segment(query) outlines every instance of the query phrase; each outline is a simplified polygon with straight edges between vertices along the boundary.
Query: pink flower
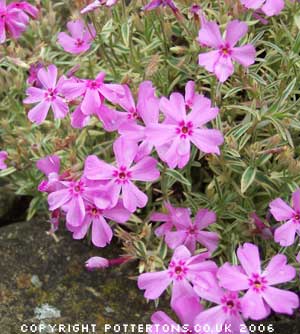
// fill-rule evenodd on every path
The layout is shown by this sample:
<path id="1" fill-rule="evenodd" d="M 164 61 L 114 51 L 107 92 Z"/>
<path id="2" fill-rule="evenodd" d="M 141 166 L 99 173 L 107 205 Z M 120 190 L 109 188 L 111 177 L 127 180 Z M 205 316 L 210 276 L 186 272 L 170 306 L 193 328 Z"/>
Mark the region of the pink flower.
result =
<path id="1" fill-rule="evenodd" d="M 167 210 L 167 213 L 162 213 L 156 212 L 152 213 L 150 217 L 150 221 L 159 222 L 165 222 L 159 226 L 155 231 L 156 236 L 161 237 L 159 236 L 164 236 L 167 232 L 171 231 L 174 226 L 174 222 L 178 222 L 183 218 L 181 217 L 189 216 L 190 214 L 190 209 L 186 208 L 178 208 L 174 207 L 168 202 L 164 202 L 164 205 Z"/>
<path id="2" fill-rule="evenodd" d="M 158 179 L 160 174 L 157 168 L 157 161 L 151 157 L 145 157 L 136 164 L 132 165 L 134 159 L 138 150 L 138 145 L 121 137 L 114 142 L 113 148 L 116 159 L 116 166 L 107 164 L 104 160 L 99 160 L 95 155 L 87 156 L 85 163 L 84 175 L 91 180 L 105 180 L 109 181 L 106 186 L 106 190 L 111 199 L 111 206 L 114 207 L 117 203 L 120 195 L 122 192 L 122 198 L 125 208 L 131 212 L 135 211 L 137 207 L 141 208 L 145 206 L 148 200 L 147 195 L 137 188 L 132 181 L 141 181 L 152 182 Z M 97 206 L 97 202 L 95 199 L 95 203 Z"/>
<path id="3" fill-rule="evenodd" d="M 14 38 L 19 38 L 21 34 L 25 31 L 29 22 L 29 18 L 27 14 L 26 14 L 21 10 L 15 7 L 11 4 L 6 7 L 6 0 L 0 0 L 0 44 L 5 42 L 6 38 L 6 31 L 8 31 L 10 35 Z"/>
<path id="4" fill-rule="evenodd" d="M 71 101 L 78 98 L 82 99 L 76 116 L 80 118 L 84 125 L 88 122 L 87 117 L 94 114 L 98 116 L 104 124 L 107 131 L 113 131 L 117 129 L 117 125 L 112 124 L 111 119 L 116 119 L 119 114 L 118 112 L 105 106 L 103 101 L 106 99 L 113 103 L 117 103 L 120 98 L 124 97 L 124 89 L 122 85 L 118 84 L 108 84 L 104 82 L 105 74 L 104 72 L 100 72 L 97 76 L 95 80 L 72 78 L 64 82 L 62 89 L 64 96 Z"/>
<path id="5" fill-rule="evenodd" d="M 183 244 L 193 253 L 195 252 L 196 248 L 196 243 L 198 242 L 203 245 L 207 248 L 210 254 L 214 252 L 217 247 L 219 238 L 217 233 L 214 232 L 202 231 L 205 228 L 216 221 L 216 214 L 212 211 L 207 210 L 209 209 L 200 209 L 197 213 L 193 223 L 190 217 L 190 213 L 187 211 L 176 221 L 174 221 L 175 231 L 167 231 L 165 235 L 165 240 L 168 246 L 173 249 Z"/>
<path id="6" fill-rule="evenodd" d="M 237 251 L 237 256 L 242 266 L 233 266 L 226 262 L 219 270 L 217 275 L 220 281 L 220 286 L 232 291 L 247 290 L 241 301 L 243 315 L 247 318 L 249 317 L 254 320 L 258 320 L 266 318 L 270 313 L 271 309 L 278 313 L 293 314 L 293 309 L 299 307 L 299 300 L 297 295 L 292 292 L 283 290 L 273 287 L 274 285 L 290 281 L 295 277 L 296 271 L 292 266 L 288 265 L 286 256 L 279 254 L 274 256 L 270 261 L 264 271 L 261 270 L 259 251 L 257 246 L 246 242 L 244 245 L 239 247 Z"/>
<path id="7" fill-rule="evenodd" d="M 212 261 L 205 261 L 209 253 L 203 253 L 192 257 L 188 249 L 184 246 L 180 246 L 175 249 L 173 256 L 169 264 L 168 269 L 162 271 L 145 273 L 141 274 L 138 279 L 138 285 L 139 289 L 145 290 L 144 296 L 148 299 L 156 299 L 160 297 L 162 293 L 166 290 L 168 286 L 172 284 L 172 305 L 178 297 L 182 295 L 196 296 L 196 295 L 191 285 L 200 273 L 205 272 L 210 272 L 215 273 L 217 269 L 216 264 Z"/>
<path id="8" fill-rule="evenodd" d="M 166 326 L 168 326 L 170 330 L 169 329 L 168 333 L 194 333 L 194 325 L 196 316 L 201 312 L 203 308 L 199 301 L 199 297 L 193 296 L 181 295 L 174 301 L 172 307 L 174 310 L 182 325 L 182 326 L 178 324 L 169 317 L 166 313 L 162 311 L 158 311 L 153 314 L 151 318 L 153 325 L 148 333 L 153 333 L 162 334 L 166 333 Z"/>
<path id="9" fill-rule="evenodd" d="M 95 0 L 97 1 L 93 1 L 92 3 L 85 7 L 81 10 L 81 14 L 85 14 L 92 11 L 96 10 L 98 8 L 103 7 L 101 6 L 111 7 L 116 4 L 118 0 Z"/>
<path id="10" fill-rule="evenodd" d="M 43 180 L 38 187 L 38 190 L 42 192 L 52 192 L 57 190 L 63 188 L 63 187 L 60 182 L 61 178 L 59 174 L 60 166 L 60 160 L 59 156 L 55 155 L 52 155 L 38 160 L 36 164 L 36 167 L 43 173 L 47 176 L 48 180 Z"/>
<path id="11" fill-rule="evenodd" d="M 220 82 L 225 82 L 234 72 L 233 60 L 239 63 L 245 67 L 248 67 L 254 63 L 256 51 L 253 45 L 247 44 L 241 47 L 235 47 L 236 43 L 247 33 L 248 27 L 246 23 L 235 20 L 229 22 L 227 26 L 225 39 L 222 38 L 219 27 L 216 22 L 206 22 L 199 31 L 198 40 L 200 44 L 216 49 L 216 50 L 200 54 L 198 60 L 199 65 L 205 67 L 206 70 L 215 74 Z"/>
<path id="12" fill-rule="evenodd" d="M 37 8 L 26 1 L 15 1 L 17 2 L 13 2 L 7 7 L 12 8 L 14 8 L 22 10 L 25 13 L 34 19 L 36 19 L 39 13 L 39 11 Z"/>
<path id="13" fill-rule="evenodd" d="M 259 234 L 262 238 L 266 240 L 269 239 L 273 239 L 273 233 L 272 229 L 265 224 L 255 212 L 254 212 L 250 214 L 250 217 L 252 222 L 255 226 L 256 228 L 255 233 Z"/>
<path id="14" fill-rule="evenodd" d="M 124 86 L 125 96 L 117 103 L 128 113 L 119 113 L 114 121 L 115 123 L 119 122 L 118 130 L 121 135 L 127 139 L 132 140 L 139 143 L 139 149 L 135 161 L 137 161 L 151 153 L 153 146 L 146 138 L 146 126 L 149 125 L 158 123 L 159 113 L 159 100 L 155 95 L 155 89 L 150 81 L 145 81 L 140 84 L 138 94 L 137 104 L 136 106 L 130 90 L 127 86 Z"/>
<path id="15" fill-rule="evenodd" d="M 65 51 L 74 54 L 79 54 L 85 52 L 90 48 L 91 44 L 94 39 L 96 35 L 96 31 L 93 25 L 89 24 L 87 28 L 84 23 L 80 18 L 76 20 L 67 22 L 67 27 L 70 33 L 70 35 L 64 32 L 58 33 L 58 42 L 62 47 Z"/>
<path id="16" fill-rule="evenodd" d="M 247 8 L 252 9 L 261 9 L 267 16 L 271 16 L 278 15 L 283 9 L 285 5 L 284 0 L 240 0 L 243 5 Z"/>
<path id="17" fill-rule="evenodd" d="M 155 146 L 160 158 L 167 163 L 170 168 L 178 167 L 183 168 L 188 162 L 190 158 L 191 141 L 198 149 L 206 153 L 213 153 L 220 154 L 219 145 L 223 144 L 223 135 L 219 130 L 206 128 L 205 124 L 209 122 L 215 118 L 219 112 L 219 108 L 211 108 L 211 100 L 201 95 L 196 94 L 191 111 L 187 115 L 187 108 L 186 103 L 182 95 L 178 93 L 172 93 L 169 100 L 162 96 L 160 103 L 160 108 L 165 116 L 165 120 L 160 124 L 152 124 L 147 127 L 146 134 L 149 141 Z"/>
<path id="18" fill-rule="evenodd" d="M 143 7 L 143 10 L 147 11 L 152 10 L 159 7 L 160 6 L 164 7 L 168 6 L 173 12 L 177 12 L 178 10 L 178 9 L 173 1 L 174 0 L 151 0 L 147 5 Z"/>
<path id="19" fill-rule="evenodd" d="M 0 151 L 0 170 L 3 170 L 7 168 L 7 166 L 5 162 L 4 162 L 7 158 L 8 157 L 8 153 L 5 151 Z"/>
<path id="20" fill-rule="evenodd" d="M 215 334 L 220 332 L 220 328 L 225 328 L 226 325 L 230 326 L 231 332 L 234 333 L 240 333 L 240 331 L 244 322 L 241 315 L 242 308 L 240 299 L 237 292 L 233 291 L 225 290 L 219 287 L 218 283 L 214 275 L 207 273 L 202 273 L 202 279 L 200 283 L 195 282 L 194 289 L 200 297 L 217 305 L 218 306 L 213 306 L 199 314 L 195 319 L 194 324 L 204 324 L 211 329 L 205 333 Z M 247 329 L 244 333 L 249 333 Z"/>
<path id="21" fill-rule="evenodd" d="M 285 221 L 285 224 L 277 228 L 274 233 L 274 238 L 276 242 L 280 243 L 280 245 L 285 247 L 293 244 L 295 240 L 295 235 L 300 232 L 300 189 L 297 189 L 292 196 L 293 207 L 292 208 L 282 200 L 283 199 L 278 198 L 271 202 L 269 206 L 270 207 L 270 211 L 274 217 L 278 221 Z"/>
<path id="22" fill-rule="evenodd" d="M 38 88 L 42 88 L 43 86 L 43 85 L 39 80 L 37 76 L 38 71 L 42 68 L 43 68 L 43 64 L 40 62 L 36 62 L 38 63 L 31 64 L 29 70 L 29 75 L 27 79 L 27 84 L 31 86 L 37 87 Z"/>
<path id="23" fill-rule="evenodd" d="M 47 70 L 43 68 L 38 71 L 37 76 L 43 86 L 42 88 L 30 87 L 25 91 L 28 96 L 23 102 L 26 104 L 30 104 L 34 103 L 39 102 L 36 106 L 29 111 L 28 116 L 29 120 L 39 125 L 46 119 L 50 106 L 52 109 L 54 114 L 54 118 L 57 119 L 64 118 L 69 110 L 68 106 L 60 95 L 61 95 L 62 84 L 65 79 L 66 78 L 62 77 L 57 81 L 57 69 L 55 65 L 49 65 Z"/>
<path id="24" fill-rule="evenodd" d="M 99 257 L 95 256 L 97 257 L 92 257 L 88 260 L 86 261 L 85 265 L 88 270 L 103 269 L 109 267 L 109 260 L 106 260 L 108 259 L 101 257 Z"/>
<path id="25" fill-rule="evenodd" d="M 129 218 L 131 214 L 129 211 L 124 208 L 122 202 L 118 202 L 116 206 L 112 208 L 102 209 L 97 208 L 95 205 L 86 204 L 86 215 L 82 224 L 80 227 L 68 226 L 66 227 L 73 232 L 73 239 L 83 239 L 88 232 L 91 225 L 92 227 L 92 231 L 91 236 L 92 243 L 97 247 L 104 247 L 111 242 L 113 234 L 112 229 L 106 221 L 107 218 L 121 224 L 126 222 Z"/>
<path id="26" fill-rule="evenodd" d="M 54 233 L 58 230 L 60 221 L 61 214 L 61 210 L 59 209 L 55 209 L 57 210 L 52 211 L 50 217 L 50 221 L 51 227 L 49 233 Z"/>
<path id="27" fill-rule="evenodd" d="M 99 190 L 99 185 L 96 190 L 97 184 L 92 184 L 84 178 L 79 179 L 81 180 L 75 181 L 60 181 L 60 183 L 64 188 L 54 191 L 48 195 L 48 199 L 49 209 L 51 211 L 61 208 L 67 212 L 66 217 L 67 224 L 73 226 L 77 227 L 82 225 L 84 221 L 86 214 L 86 203 L 94 203 L 94 201 L 97 197 L 100 208 L 106 207 L 109 205 L 109 201 L 104 198 L 102 193 Z"/>

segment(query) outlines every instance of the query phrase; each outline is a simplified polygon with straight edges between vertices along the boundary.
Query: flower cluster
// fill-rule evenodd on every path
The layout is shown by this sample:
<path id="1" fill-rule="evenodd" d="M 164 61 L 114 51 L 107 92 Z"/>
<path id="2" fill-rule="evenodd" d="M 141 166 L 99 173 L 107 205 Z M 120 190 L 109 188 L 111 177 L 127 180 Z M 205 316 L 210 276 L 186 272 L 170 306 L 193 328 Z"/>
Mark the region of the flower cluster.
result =
<path id="1" fill-rule="evenodd" d="M 189 327 L 185 329 L 192 333 L 196 333 L 195 328 L 203 324 L 210 329 L 207 333 L 216 333 L 216 328 L 223 328 L 226 324 L 230 325 L 234 333 L 239 333 L 244 319 L 260 320 L 266 318 L 272 310 L 279 313 L 292 314 L 294 310 L 299 307 L 299 299 L 296 293 L 272 287 L 275 285 L 290 281 L 295 278 L 296 272 L 294 268 L 287 264 L 286 256 L 279 254 L 274 256 L 263 271 L 261 267 L 258 246 L 247 243 L 237 249 L 237 255 L 242 266 L 226 263 L 219 268 L 213 261 L 206 260 L 207 253 L 192 256 L 185 246 L 180 246 L 176 249 L 167 269 L 161 272 L 146 273 L 139 275 L 138 284 L 139 288 L 145 290 L 145 298 L 150 299 L 158 298 L 167 287 L 172 283 L 172 294 L 171 305 L 183 325 Z M 157 324 L 176 324 L 164 312 L 158 311 L 152 315 L 152 323 Z M 200 298 L 217 305 L 207 309 L 203 309 L 200 303 Z"/>
<path id="2" fill-rule="evenodd" d="M 254 15 L 276 16 L 285 8 L 282 0 L 241 1 L 233 18 L 225 22 L 210 21 L 205 15 L 205 10 L 197 4 L 191 6 L 188 13 L 172 0 L 151 0 L 144 7 L 140 19 L 148 15 L 150 10 L 156 10 L 158 15 L 172 15 L 186 31 L 184 20 L 192 15 L 196 27 L 192 42 L 196 42 L 191 54 L 198 56 L 193 62 L 199 73 L 211 73 L 208 80 L 202 83 L 198 74 L 191 78 L 180 63 L 171 65 L 182 72 L 177 78 L 187 80 L 178 84 L 176 77 L 168 90 L 161 90 L 154 78 L 143 75 L 139 81 L 129 79 L 130 71 L 126 72 L 126 78 L 115 76 L 113 83 L 101 67 L 91 75 L 84 71 L 81 77 L 76 73 L 80 65 L 76 63 L 68 72 L 62 72 L 53 64 L 39 62 L 30 65 L 24 104 L 29 105 L 27 118 L 37 126 L 46 122 L 49 110 L 53 112 L 55 120 L 70 117 L 71 126 L 79 133 L 85 134 L 93 124 L 101 125 L 105 136 L 109 137 L 113 154 L 96 150 L 85 150 L 78 166 L 65 166 L 59 151 L 37 160 L 36 167 L 45 177 L 38 186 L 38 190 L 46 195 L 51 215 L 51 233 L 56 232 L 62 220 L 74 239 L 82 239 L 89 235 L 93 246 L 102 248 L 111 243 L 116 223 L 119 230 L 135 215 L 145 215 L 145 235 L 155 226 L 154 233 L 163 256 L 151 266 L 147 266 L 148 249 L 143 249 L 145 262 L 141 265 L 137 285 L 147 299 L 156 300 L 167 291 L 171 291 L 171 307 L 178 317 L 179 325 L 161 310 L 152 315 L 153 333 L 158 325 L 178 325 L 180 332 L 196 333 L 195 327 L 204 324 L 209 325 L 212 334 L 217 332 L 213 328 L 230 324 L 234 333 L 239 333 L 239 329 L 246 319 L 260 320 L 269 316 L 271 311 L 291 315 L 299 305 L 298 294 L 274 286 L 292 281 L 296 276 L 296 269 L 287 263 L 287 257 L 281 253 L 275 255 L 262 267 L 258 245 L 239 242 L 236 254 L 231 254 L 236 261 L 232 264 L 216 257 L 222 252 L 223 227 L 218 224 L 222 217 L 212 196 L 199 205 L 191 199 L 187 205 L 173 206 L 165 175 L 186 181 L 176 168 L 192 174 L 192 167 L 199 166 L 194 159 L 199 152 L 209 160 L 217 160 L 226 163 L 224 148 L 228 144 L 232 157 L 241 154 L 235 150 L 236 142 L 230 143 L 229 123 L 220 121 L 226 110 L 214 90 L 208 90 L 208 82 L 220 89 L 227 85 L 234 73 L 241 73 L 247 84 L 243 86 L 258 92 L 246 73 L 256 60 L 256 38 L 248 34 L 249 24 L 234 18 L 252 8 Z M 274 241 L 284 248 L 293 245 L 300 231 L 300 188 L 292 194 L 292 207 L 279 197 L 270 202 L 266 225 L 253 210 L 250 217 L 256 233 L 266 242 Z M 85 52 L 89 57 L 97 53 L 98 22 L 88 23 L 90 13 L 105 6 L 109 12 L 118 0 L 91 1 L 80 13 L 87 14 L 86 20 L 77 18 L 67 23 L 67 32 L 60 32 L 57 36 L 58 49 L 76 62 Z M 38 9 L 24 0 L 8 4 L 0 0 L 0 43 L 5 43 L 7 31 L 12 38 L 18 38 L 28 25 L 30 18 L 37 18 Z M 138 259 L 132 251 L 117 259 L 107 259 L 96 256 L 86 262 L 87 270 L 100 269 Z M 218 188 L 219 200 L 223 201 L 219 185 L 232 175 L 218 174 L 208 186 Z M 163 211 L 148 214 L 145 209 L 148 203 L 164 201 Z M 7 151 L 0 151 L 0 169 L 6 169 Z M 255 178 L 256 168 L 249 166 L 247 170 L 254 171 L 252 175 L 243 174 L 248 181 Z M 196 186 L 187 181 L 182 196 Z M 233 167 L 239 170 L 246 166 L 243 161 Z M 122 26 L 122 38 L 127 39 L 126 27 Z M 164 43 L 168 35 L 161 23 Z M 238 87 L 230 89 L 229 95 L 239 91 Z M 148 251 L 152 258 L 160 257 L 153 251 Z M 161 189 L 152 190 L 151 185 L 160 185 Z M 164 44 L 165 55 L 172 51 Z M 241 136 L 250 134 L 244 132 L 238 127 Z M 144 229 L 135 241 L 143 238 Z M 113 33 L 109 43 L 114 43 Z M 205 176 L 202 184 L 206 186 Z"/>

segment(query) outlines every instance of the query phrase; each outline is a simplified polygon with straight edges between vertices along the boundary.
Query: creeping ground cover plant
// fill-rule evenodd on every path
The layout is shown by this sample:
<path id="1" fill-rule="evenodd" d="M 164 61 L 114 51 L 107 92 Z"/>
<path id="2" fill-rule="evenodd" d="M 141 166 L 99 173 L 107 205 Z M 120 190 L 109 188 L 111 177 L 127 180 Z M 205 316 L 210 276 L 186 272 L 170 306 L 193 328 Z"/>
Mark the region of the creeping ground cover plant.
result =
<path id="1" fill-rule="evenodd" d="M 114 1 L 0 1 L 0 177 L 3 190 L 30 197 L 27 220 L 37 216 L 50 222 L 49 234 L 54 236 L 58 229 L 67 229 L 75 240 L 79 239 L 98 249 L 99 256 L 86 259 L 86 270 L 101 270 L 130 262 L 136 267 L 135 280 L 141 296 L 157 306 L 147 332 L 162 334 L 167 325 L 170 333 L 224 333 L 228 325 L 234 334 L 248 333 L 247 320 L 260 321 L 274 315 L 291 316 L 299 314 L 300 156 L 300 6 L 298 1 L 282 0 L 251 1 L 231 0 L 193 2 L 188 0 Z M 119 258 L 103 258 L 101 249 L 117 242 Z M 169 309 L 159 304 L 161 298 Z"/>

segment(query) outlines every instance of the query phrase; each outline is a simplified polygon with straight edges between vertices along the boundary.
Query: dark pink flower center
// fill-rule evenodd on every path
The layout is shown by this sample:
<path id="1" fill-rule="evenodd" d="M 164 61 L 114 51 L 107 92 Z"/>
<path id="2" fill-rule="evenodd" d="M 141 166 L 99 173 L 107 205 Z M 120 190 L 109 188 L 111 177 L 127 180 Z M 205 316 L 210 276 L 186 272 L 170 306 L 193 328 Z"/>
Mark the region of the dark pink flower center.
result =
<path id="1" fill-rule="evenodd" d="M 188 121 L 190 122 L 181 121 L 176 128 L 176 133 L 180 135 L 180 138 L 187 138 L 187 137 L 192 135 L 193 131 L 193 126 L 192 122 Z"/>
<path id="2" fill-rule="evenodd" d="M 52 101 L 56 99 L 57 93 L 56 89 L 49 88 L 45 93 L 45 99 L 48 101 Z"/>
<path id="3" fill-rule="evenodd" d="M 238 298 L 238 294 L 234 292 L 229 292 L 223 296 L 221 300 L 222 306 L 222 308 L 225 313 L 236 314 L 240 311 L 241 307 L 240 302 Z"/>
<path id="4" fill-rule="evenodd" d="M 84 43 L 85 42 L 81 39 L 77 38 L 76 43 L 75 41 L 75 45 L 78 47 L 81 47 Z"/>
<path id="5" fill-rule="evenodd" d="M 113 175 L 116 179 L 117 184 L 118 183 L 122 183 L 123 184 L 128 182 L 128 181 L 131 177 L 131 171 L 127 170 L 128 169 L 124 166 L 121 166 L 119 169 L 114 171 Z"/>
<path id="6" fill-rule="evenodd" d="M 88 88 L 93 89 L 98 89 L 100 87 L 100 83 L 96 80 L 88 80 L 87 85 Z"/>
<path id="7" fill-rule="evenodd" d="M 128 114 L 128 119 L 138 119 L 139 115 L 137 111 L 133 110 L 135 111 L 130 111 Z"/>
<path id="8" fill-rule="evenodd" d="M 88 206 L 87 209 L 87 211 L 91 217 L 99 217 L 101 214 L 102 216 L 103 210 L 96 208 L 98 207 L 92 206 Z"/>
<path id="9" fill-rule="evenodd" d="M 168 272 L 170 277 L 176 280 L 181 280 L 185 277 L 188 270 L 187 265 L 186 267 L 185 261 L 181 260 L 177 261 L 172 260 L 169 265 Z"/>
<path id="10" fill-rule="evenodd" d="M 253 277 L 249 278 L 249 284 L 252 289 L 256 292 L 261 292 L 265 290 L 267 286 L 267 282 L 266 278 L 261 276 L 258 274 L 252 274 L 252 276 Z"/>
<path id="11" fill-rule="evenodd" d="M 294 223 L 300 223 L 300 213 L 296 212 L 298 213 L 294 214 L 293 219 Z"/>
<path id="12" fill-rule="evenodd" d="M 226 44 L 220 47 L 220 53 L 223 57 L 227 57 L 231 55 L 232 53 L 232 51 L 229 45 L 230 44 Z"/>
<path id="13" fill-rule="evenodd" d="M 187 234 L 192 234 L 193 235 L 197 233 L 197 228 L 194 226 L 190 226 L 187 231 L 189 233 Z"/>
<path id="14" fill-rule="evenodd" d="M 84 191 L 84 186 L 85 186 L 83 182 L 83 181 L 79 180 L 81 181 L 76 182 L 72 182 L 71 186 L 70 187 L 70 191 L 72 195 L 72 196 L 76 196 L 81 195 Z"/>

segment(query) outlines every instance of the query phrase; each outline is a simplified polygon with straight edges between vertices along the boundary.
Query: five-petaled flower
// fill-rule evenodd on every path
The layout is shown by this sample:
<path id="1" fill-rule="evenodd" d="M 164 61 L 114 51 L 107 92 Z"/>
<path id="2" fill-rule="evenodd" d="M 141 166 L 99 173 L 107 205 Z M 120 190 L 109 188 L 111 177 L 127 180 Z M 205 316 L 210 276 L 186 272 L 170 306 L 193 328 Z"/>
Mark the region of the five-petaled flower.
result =
<path id="1" fill-rule="evenodd" d="M 43 87 L 41 88 L 34 87 L 30 87 L 25 91 L 28 96 L 23 102 L 26 104 L 30 104 L 34 103 L 39 102 L 36 106 L 29 111 L 28 116 L 29 120 L 39 125 L 46 119 L 48 112 L 51 106 L 53 111 L 55 119 L 60 119 L 65 117 L 69 110 L 68 106 L 64 99 L 61 95 L 61 91 L 63 83 L 66 78 L 62 77 L 57 81 L 57 69 L 55 65 L 49 65 L 47 69 L 42 68 L 38 71 L 37 76 Z"/>
<path id="2" fill-rule="evenodd" d="M 195 320 L 195 324 L 204 324 L 212 330 L 206 333 L 215 334 L 217 328 L 224 328 L 226 324 L 230 326 L 232 333 L 240 333 L 242 326 L 245 327 L 242 315 L 241 299 L 236 291 L 231 291 L 223 289 L 219 286 L 216 277 L 210 273 L 201 273 L 201 280 L 195 282 L 194 289 L 199 296 L 204 299 L 217 305 L 209 308 L 198 314 Z M 249 333 L 246 329 L 245 333 Z"/>
<path id="3" fill-rule="evenodd" d="M 190 158 L 191 142 L 200 150 L 206 153 L 211 153 L 220 154 L 219 146 L 223 143 L 223 135 L 219 130 L 206 128 L 205 124 L 218 117 L 219 109 L 211 106 L 211 101 L 207 98 L 198 94 L 193 98 L 193 104 L 190 112 L 186 113 L 190 109 L 183 96 L 179 93 L 172 93 L 169 99 L 162 97 L 160 101 L 160 108 L 165 117 L 164 121 L 159 124 L 151 124 L 147 127 L 146 134 L 148 139 L 155 147 L 160 158 L 167 163 L 170 168 L 176 167 L 183 168 L 188 162 Z"/>
<path id="4" fill-rule="evenodd" d="M 274 200 L 270 203 L 270 211 L 277 221 L 285 221 L 285 224 L 277 228 L 274 233 L 274 238 L 276 242 L 280 243 L 281 246 L 289 246 L 293 244 L 295 240 L 296 233 L 299 234 L 300 232 L 300 189 L 297 189 L 292 196 L 293 207 L 292 208 L 282 200 L 283 199 L 278 198 Z"/>
<path id="5" fill-rule="evenodd" d="M 247 33 L 248 27 L 246 23 L 234 20 L 227 24 L 226 34 L 223 40 L 218 24 L 215 22 L 206 22 L 199 31 L 198 40 L 200 44 L 206 47 L 208 46 L 217 50 L 199 54 L 198 61 L 199 65 L 205 67 L 206 70 L 215 74 L 220 82 L 224 82 L 233 74 L 234 70 L 233 60 L 239 63 L 245 67 L 248 67 L 254 63 L 256 51 L 253 45 L 249 44 L 239 47 L 235 46 L 240 39 Z"/>
<path id="6" fill-rule="evenodd" d="M 86 205 L 86 215 L 83 222 L 81 226 L 77 227 L 72 225 L 67 225 L 68 229 L 73 232 L 73 239 L 83 239 L 88 232 L 91 225 L 92 229 L 91 237 L 92 243 L 97 247 L 104 247 L 111 242 L 113 234 L 112 230 L 106 219 L 112 220 L 120 224 L 125 223 L 129 218 L 131 214 L 128 210 L 125 209 L 121 201 L 120 200 L 114 208 L 99 209 L 95 205 L 89 204 Z"/>
<path id="7" fill-rule="evenodd" d="M 254 320 L 258 320 L 266 318 L 270 314 L 271 309 L 278 313 L 282 313 L 291 315 L 294 309 L 299 307 L 299 299 L 296 293 L 283 290 L 273 287 L 275 285 L 293 280 L 296 274 L 296 270 L 291 266 L 287 264 L 287 259 L 285 255 L 279 254 L 275 255 L 270 261 L 265 270 L 261 270 L 259 251 L 257 245 L 246 243 L 237 249 L 237 256 L 242 266 L 233 266 L 226 262 L 218 271 L 217 275 L 220 281 L 220 286 L 232 291 L 247 290 L 245 294 L 241 299 L 242 314 L 247 318 L 249 317 Z"/>
<path id="8" fill-rule="evenodd" d="M 197 296 L 191 285 L 200 273 L 207 272 L 216 273 L 217 267 L 213 261 L 205 260 L 209 256 L 208 252 L 192 256 L 190 252 L 186 247 L 182 245 L 175 249 L 171 260 L 167 269 L 159 272 L 150 272 L 141 274 L 138 279 L 138 288 L 145 291 L 144 296 L 148 299 L 156 299 L 160 297 L 162 293 L 166 290 L 168 286 L 172 284 L 172 304 L 181 294 L 187 294 L 191 296 Z"/>
<path id="9" fill-rule="evenodd" d="M 174 226 L 176 230 L 167 231 L 165 234 L 165 240 L 169 247 L 174 249 L 180 245 L 185 245 L 193 254 L 196 249 L 196 243 L 198 242 L 206 247 L 211 254 L 217 247 L 219 238 L 217 233 L 208 231 L 203 231 L 203 229 L 212 224 L 216 221 L 216 216 L 214 212 L 206 209 L 200 209 L 195 217 L 194 221 L 191 220 L 190 213 L 186 210 L 182 216 L 174 222 Z"/>
<path id="10" fill-rule="evenodd" d="M 120 137 L 113 143 L 113 148 L 116 159 L 116 165 L 111 165 L 93 155 L 87 157 L 85 163 L 84 175 L 91 180 L 96 180 L 109 181 L 106 185 L 106 192 L 110 198 L 112 208 L 117 204 L 120 195 L 122 192 L 122 198 L 125 208 L 131 212 L 135 211 L 137 207 L 141 208 L 145 206 L 148 200 L 147 195 L 140 190 L 132 181 L 148 181 L 152 182 L 157 180 L 160 174 L 157 168 L 157 160 L 148 156 L 143 158 L 133 165 L 133 162 L 138 150 L 138 145 L 134 142 Z M 97 205 L 97 198 L 94 203 Z"/>
<path id="11" fill-rule="evenodd" d="M 84 21 L 79 19 L 67 22 L 67 27 L 70 33 L 70 35 L 64 32 L 58 33 L 58 44 L 60 44 L 65 51 L 74 54 L 79 54 L 85 52 L 90 48 L 91 44 L 94 39 L 96 35 L 96 31 L 92 23 L 85 27 Z"/>

